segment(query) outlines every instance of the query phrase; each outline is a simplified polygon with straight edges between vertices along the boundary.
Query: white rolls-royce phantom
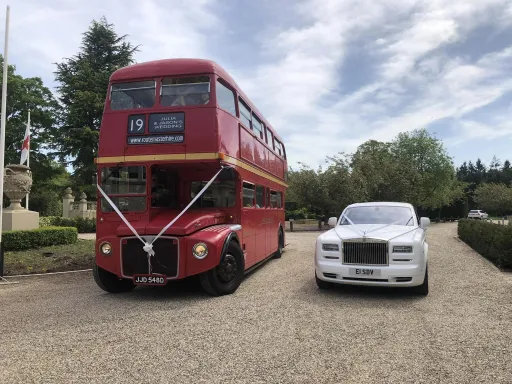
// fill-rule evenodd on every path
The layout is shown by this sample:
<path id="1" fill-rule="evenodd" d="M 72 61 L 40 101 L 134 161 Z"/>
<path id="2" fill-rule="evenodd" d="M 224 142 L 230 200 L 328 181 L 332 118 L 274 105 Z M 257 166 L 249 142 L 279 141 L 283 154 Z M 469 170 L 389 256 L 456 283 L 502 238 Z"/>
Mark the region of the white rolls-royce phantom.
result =
<path id="1" fill-rule="evenodd" d="M 430 223 L 429 218 L 422 217 L 419 222 L 412 204 L 393 202 L 369 202 L 352 204 L 346 207 L 339 218 L 331 217 L 328 223 L 333 228 L 317 237 L 315 253 L 315 273 L 317 285 L 321 289 L 327 289 L 332 283 L 339 284 L 409 287 L 421 295 L 428 295 L 428 245 L 426 241 L 426 230 Z"/>

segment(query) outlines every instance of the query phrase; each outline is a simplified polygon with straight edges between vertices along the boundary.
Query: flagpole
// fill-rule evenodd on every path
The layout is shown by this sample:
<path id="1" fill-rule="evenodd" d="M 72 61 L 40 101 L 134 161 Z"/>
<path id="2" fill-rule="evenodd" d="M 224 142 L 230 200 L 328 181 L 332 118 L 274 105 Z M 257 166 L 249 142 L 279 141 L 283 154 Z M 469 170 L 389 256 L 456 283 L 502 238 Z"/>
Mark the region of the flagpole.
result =
<path id="1" fill-rule="evenodd" d="M 6 21 L 5 34 L 4 53 L 3 60 L 4 58 L 3 74 L 2 89 L 1 108 L 0 141 L 0 198 L 2 202 L 0 204 L 0 278 L 3 278 L 4 274 L 4 248 L 2 240 L 3 222 L 3 205 L 4 183 L 4 167 L 5 145 L 6 114 L 8 66 L 8 44 L 9 22 L 10 7 L 7 4 L 6 11 Z"/>
<path id="2" fill-rule="evenodd" d="M 29 139 L 30 137 L 30 111 L 29 109 L 28 114 L 27 130 L 29 134 Z M 29 145 L 27 151 L 27 167 L 29 167 L 30 151 L 30 142 L 29 140 Z M 27 193 L 26 196 L 26 208 L 28 211 L 29 207 L 29 193 Z"/>

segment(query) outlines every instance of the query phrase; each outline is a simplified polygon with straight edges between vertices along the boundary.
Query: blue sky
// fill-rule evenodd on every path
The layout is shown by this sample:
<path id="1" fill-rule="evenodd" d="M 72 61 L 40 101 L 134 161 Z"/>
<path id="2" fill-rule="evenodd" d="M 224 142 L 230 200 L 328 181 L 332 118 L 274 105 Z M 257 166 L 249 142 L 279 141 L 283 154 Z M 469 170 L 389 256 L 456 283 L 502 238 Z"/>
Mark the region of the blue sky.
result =
<path id="1" fill-rule="evenodd" d="M 470 1 L 412 0 L 301 0 L 263 1 L 196 0 L 190 3 L 172 0 L 111 0 L 107 1 L 47 0 L 43 3 L 36 0 L 0 0 L 2 14 L 10 2 L 11 12 L 9 62 L 16 65 L 18 73 L 26 77 L 40 76 L 48 87 L 55 87 L 53 74 L 55 63 L 76 53 L 84 32 L 92 20 L 105 15 L 120 34 L 128 34 L 130 42 L 142 45 L 136 57 L 137 62 L 174 57 L 196 57 L 214 59 L 231 74 L 284 139 L 291 166 L 300 161 L 316 167 L 328 156 L 341 151 L 352 152 L 367 139 L 390 140 L 400 132 L 425 127 L 442 139 L 456 165 L 480 157 L 487 165 L 495 154 L 502 161 L 508 157 L 511 161 L 512 116 L 512 2 L 505 0 Z"/>

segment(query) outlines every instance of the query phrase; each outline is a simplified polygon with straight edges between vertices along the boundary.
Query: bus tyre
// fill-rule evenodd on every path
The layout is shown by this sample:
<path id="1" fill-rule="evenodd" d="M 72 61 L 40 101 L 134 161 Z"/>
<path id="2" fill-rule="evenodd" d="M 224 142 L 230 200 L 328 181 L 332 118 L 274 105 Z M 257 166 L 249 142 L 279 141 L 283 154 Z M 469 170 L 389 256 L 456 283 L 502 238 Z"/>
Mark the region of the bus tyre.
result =
<path id="1" fill-rule="evenodd" d="M 283 252 L 284 244 L 284 240 L 281 228 L 278 233 L 278 248 L 274 255 L 274 258 L 278 259 L 281 258 Z"/>
<path id="2" fill-rule="evenodd" d="M 232 294 L 237 290 L 243 279 L 245 270 L 245 264 L 243 252 L 237 242 L 231 240 L 225 252 L 225 254 L 221 255 L 221 262 L 214 268 L 201 274 L 199 278 L 202 288 L 207 292 L 213 296 L 218 296 Z"/>
<path id="3" fill-rule="evenodd" d="M 94 261 L 93 268 L 93 273 L 94 279 L 98 286 L 105 291 L 111 293 L 118 293 L 127 292 L 132 290 L 136 287 L 131 280 L 123 279 L 118 278 L 116 275 L 109 272 L 97 266 Z"/>

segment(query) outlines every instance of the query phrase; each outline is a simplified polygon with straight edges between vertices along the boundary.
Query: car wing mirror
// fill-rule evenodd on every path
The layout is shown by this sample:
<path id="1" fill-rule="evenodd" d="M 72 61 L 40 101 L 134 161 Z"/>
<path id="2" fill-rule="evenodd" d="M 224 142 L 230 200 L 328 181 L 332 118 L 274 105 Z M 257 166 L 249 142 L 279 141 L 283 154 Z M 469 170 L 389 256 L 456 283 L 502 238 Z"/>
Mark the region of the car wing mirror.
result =
<path id="1" fill-rule="evenodd" d="M 335 227 L 337 223 L 337 218 L 335 217 L 330 217 L 328 221 L 328 225 L 332 227 Z"/>
<path id="2" fill-rule="evenodd" d="M 427 228 L 430 224 L 430 219 L 427 217 L 421 217 L 420 220 L 420 226 L 421 228 L 426 230 Z"/>

